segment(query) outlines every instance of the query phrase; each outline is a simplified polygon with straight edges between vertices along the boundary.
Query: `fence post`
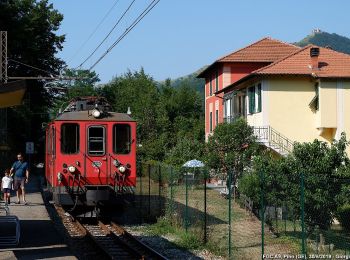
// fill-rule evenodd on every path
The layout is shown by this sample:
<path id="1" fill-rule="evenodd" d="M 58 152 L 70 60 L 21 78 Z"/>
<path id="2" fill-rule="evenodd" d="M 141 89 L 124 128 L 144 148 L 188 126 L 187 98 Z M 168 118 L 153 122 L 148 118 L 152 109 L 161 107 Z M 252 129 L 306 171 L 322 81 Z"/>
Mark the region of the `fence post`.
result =
<path id="1" fill-rule="evenodd" d="M 142 169 L 143 169 L 141 165 L 141 172 L 139 169 L 139 178 L 140 194 L 139 193 L 140 200 L 139 198 L 140 204 L 140 221 L 142 224 L 144 220 L 143 219 L 143 214 L 144 216 L 143 211 L 144 213 L 143 204 L 143 195 L 142 178 L 142 171 L 143 173 Z"/>
<path id="2" fill-rule="evenodd" d="M 231 209 L 232 211 L 231 206 L 231 196 L 232 198 L 231 190 L 232 174 L 232 170 L 229 170 L 229 186 L 228 184 L 229 190 L 229 195 L 228 193 L 229 197 L 229 246 L 228 244 L 229 248 L 229 259 L 232 259 L 231 240 L 232 240 L 231 229 L 231 213 L 232 215 Z"/>
<path id="3" fill-rule="evenodd" d="M 162 183 L 161 185 L 162 180 L 161 175 L 161 164 L 158 164 L 158 212 L 160 216 L 162 214 L 161 210 L 162 212 L 162 207 L 161 203 L 162 203 L 161 195 L 161 191 L 162 187 L 161 188 Z"/>
<path id="4" fill-rule="evenodd" d="M 204 175 L 204 244 L 208 243 L 207 242 L 207 184 L 206 186 L 207 180 L 207 174 L 206 170 L 202 170 L 202 171 Z"/>
<path id="5" fill-rule="evenodd" d="M 300 198 L 301 202 L 301 209 L 302 233 L 302 252 L 303 258 L 307 259 L 306 258 L 306 254 L 305 241 L 305 231 L 304 214 L 304 176 L 303 171 L 300 176 L 300 180 L 301 194 Z"/>
<path id="6" fill-rule="evenodd" d="M 170 184 L 169 182 L 170 186 L 170 215 L 172 221 L 173 214 L 174 216 L 173 211 L 173 184 L 174 181 L 173 176 L 173 169 L 171 165 L 170 168 L 170 179 L 169 177 Z"/>
<path id="7" fill-rule="evenodd" d="M 150 219 L 151 213 L 151 166 L 152 165 L 148 164 L 148 173 L 149 181 L 148 185 L 149 183 L 148 188 L 148 216 Z"/>
<path id="8" fill-rule="evenodd" d="M 261 206 L 260 212 L 261 224 L 261 240 L 262 238 L 261 245 L 261 259 L 264 259 L 264 221 L 265 223 L 264 216 L 264 172 L 262 171 L 260 172 L 260 176 L 261 194 L 260 202 Z"/>
<path id="9" fill-rule="evenodd" d="M 185 230 L 187 234 L 188 228 L 188 174 L 186 171 L 185 178 Z"/>

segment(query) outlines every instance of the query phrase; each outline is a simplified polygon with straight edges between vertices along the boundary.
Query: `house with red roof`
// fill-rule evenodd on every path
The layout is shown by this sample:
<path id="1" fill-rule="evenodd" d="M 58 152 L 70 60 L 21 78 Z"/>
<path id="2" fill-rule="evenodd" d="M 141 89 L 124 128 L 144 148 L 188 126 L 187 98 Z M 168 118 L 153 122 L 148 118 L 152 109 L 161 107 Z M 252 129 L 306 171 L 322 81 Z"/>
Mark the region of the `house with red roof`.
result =
<path id="1" fill-rule="evenodd" d="M 350 111 L 350 55 L 342 53 L 326 48 L 310 45 L 303 48 L 269 38 L 265 38 L 219 59 L 212 64 L 197 77 L 205 78 L 205 129 L 206 140 L 220 122 L 232 122 L 239 117 L 244 117 L 253 128 L 258 141 L 282 155 L 287 153 L 292 149 L 293 141 L 304 142 L 310 142 L 316 138 L 321 140 L 330 142 L 334 139 L 339 139 L 342 132 L 350 134 L 350 117 L 345 115 Z"/>

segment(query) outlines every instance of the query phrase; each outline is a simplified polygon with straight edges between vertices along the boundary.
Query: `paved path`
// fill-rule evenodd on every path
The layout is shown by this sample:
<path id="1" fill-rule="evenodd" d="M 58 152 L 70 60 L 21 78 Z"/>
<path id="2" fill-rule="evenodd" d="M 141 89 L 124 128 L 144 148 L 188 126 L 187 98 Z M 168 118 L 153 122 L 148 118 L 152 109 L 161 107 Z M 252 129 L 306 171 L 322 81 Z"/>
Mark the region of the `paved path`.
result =
<path id="1" fill-rule="evenodd" d="M 40 190 L 40 180 L 39 176 L 31 175 L 30 180 L 26 187 L 26 199 L 29 205 L 19 204 L 15 204 L 16 200 L 15 194 L 12 194 L 10 207 L 9 205 L 10 214 L 18 217 L 20 221 L 21 233 L 20 244 L 14 248 L 0 248 L 0 259 L 77 259 L 70 251 L 66 244 L 64 244 L 63 240 L 56 230 L 46 210 Z"/>

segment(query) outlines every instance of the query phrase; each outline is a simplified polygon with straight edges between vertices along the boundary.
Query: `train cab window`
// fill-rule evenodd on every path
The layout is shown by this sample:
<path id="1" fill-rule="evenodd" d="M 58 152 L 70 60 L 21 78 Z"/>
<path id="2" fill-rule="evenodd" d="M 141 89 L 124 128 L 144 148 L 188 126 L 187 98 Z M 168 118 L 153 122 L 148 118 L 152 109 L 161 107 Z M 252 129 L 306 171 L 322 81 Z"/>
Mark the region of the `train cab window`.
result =
<path id="1" fill-rule="evenodd" d="M 91 155 L 104 155 L 105 153 L 105 128 L 101 126 L 92 126 L 88 128 L 88 154 Z"/>
<path id="2" fill-rule="evenodd" d="M 130 125 L 124 124 L 115 124 L 113 128 L 113 152 L 116 154 L 126 154 L 130 153 L 131 141 L 131 132 Z"/>
<path id="3" fill-rule="evenodd" d="M 75 154 L 79 152 L 80 138 L 79 129 L 79 125 L 74 123 L 66 123 L 61 125 L 61 150 L 62 154 Z"/>

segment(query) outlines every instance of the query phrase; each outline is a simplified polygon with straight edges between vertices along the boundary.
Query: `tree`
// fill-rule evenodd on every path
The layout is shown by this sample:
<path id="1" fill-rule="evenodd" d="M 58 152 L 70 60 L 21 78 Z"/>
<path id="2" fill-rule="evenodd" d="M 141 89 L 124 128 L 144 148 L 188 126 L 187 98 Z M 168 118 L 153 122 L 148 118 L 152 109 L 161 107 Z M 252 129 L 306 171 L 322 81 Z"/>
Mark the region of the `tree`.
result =
<path id="1" fill-rule="evenodd" d="M 253 130 L 244 119 L 240 118 L 230 125 L 226 123 L 220 124 L 215 128 L 213 135 L 209 137 L 206 149 L 207 154 L 206 161 L 209 168 L 218 170 L 226 176 L 230 169 L 233 171 L 233 184 L 236 185 L 238 179 L 242 174 L 244 169 L 250 165 L 252 156 L 256 148 L 256 138 L 253 134 Z"/>
<path id="2" fill-rule="evenodd" d="M 51 93 L 51 95 L 55 97 L 52 102 L 52 114 L 56 115 L 59 109 L 64 109 L 64 105 L 71 100 L 77 97 L 92 96 L 98 96 L 98 89 L 96 89 L 95 84 L 100 81 L 97 74 L 93 72 L 86 70 L 66 69 L 62 76 L 73 79 L 62 81 L 54 82 L 48 86 Z"/>
<path id="3" fill-rule="evenodd" d="M 338 205 L 337 200 L 341 191 L 342 183 L 339 174 L 344 171 L 342 169 L 349 166 L 349 160 L 345 150 L 348 144 L 344 132 L 339 141 L 333 141 L 330 146 L 325 142 L 315 140 L 311 143 L 296 143 L 290 160 L 294 160 L 294 167 L 291 178 L 295 183 L 295 185 L 300 185 L 298 181 L 301 172 L 304 176 L 305 204 L 305 222 L 311 227 L 318 225 L 322 228 L 328 228 L 332 223 L 333 217 Z"/>
<path id="4" fill-rule="evenodd" d="M 8 76 L 50 76 L 50 74 L 58 74 L 64 62 L 55 56 L 58 51 L 62 49 L 62 44 L 64 41 L 64 36 L 60 36 L 55 33 L 59 28 L 63 16 L 53 9 L 53 5 L 48 3 L 48 0 L 37 1 L 35 0 L 13 0 L 9 1 L 0 1 L 0 30 L 8 32 Z M 43 88 L 44 82 L 36 80 L 31 80 L 27 82 L 27 90 L 26 99 L 23 106 L 17 107 L 9 110 L 8 117 L 9 122 L 20 122 L 22 127 L 19 128 L 17 124 L 9 124 L 9 129 L 11 146 L 17 149 L 24 149 L 24 142 L 29 140 L 34 141 L 41 139 L 43 132 L 41 128 L 41 123 L 48 120 L 48 116 L 47 112 L 51 102 L 51 98 L 48 92 Z M 34 67 L 41 69 L 42 70 L 35 69 Z"/>

